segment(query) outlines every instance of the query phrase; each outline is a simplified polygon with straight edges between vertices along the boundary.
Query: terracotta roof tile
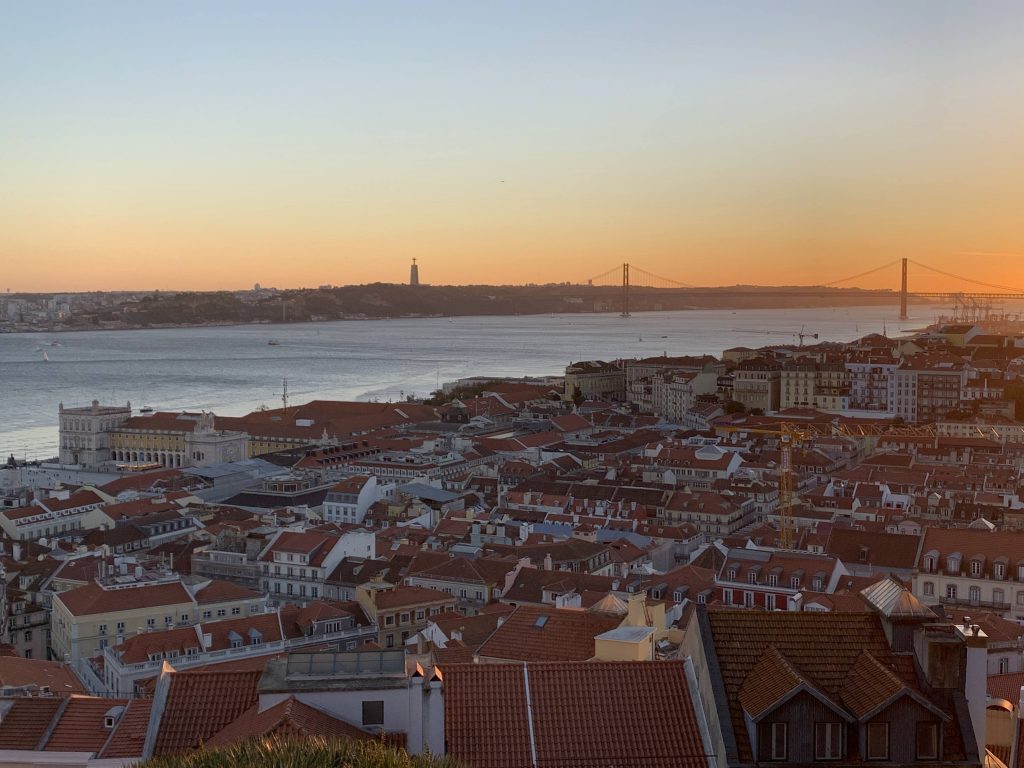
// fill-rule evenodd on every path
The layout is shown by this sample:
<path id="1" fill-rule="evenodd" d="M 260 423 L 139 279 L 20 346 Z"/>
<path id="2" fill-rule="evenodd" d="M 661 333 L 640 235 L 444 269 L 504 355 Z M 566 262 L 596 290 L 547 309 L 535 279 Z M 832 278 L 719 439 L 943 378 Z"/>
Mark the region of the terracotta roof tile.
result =
<path id="1" fill-rule="evenodd" d="M 138 757 L 142 755 L 150 718 L 152 703 L 152 699 L 132 699 L 116 725 L 114 731 L 100 755 L 103 759 L 110 758 Z"/>
<path id="2" fill-rule="evenodd" d="M 86 690 L 67 664 L 34 659 L 27 659 L 15 656 L 7 657 L 0 656 L 0 685 L 14 687 L 18 687 L 30 685 L 49 686 L 52 693 L 56 696 L 65 696 L 73 694 L 85 694 Z"/>
<path id="3" fill-rule="evenodd" d="M 805 682 L 801 676 L 777 649 L 773 647 L 766 650 L 745 679 L 739 691 L 739 703 L 751 718 L 757 718 L 781 699 Z"/>
<path id="4" fill-rule="evenodd" d="M 126 707 L 129 700 L 88 697 L 71 697 L 67 706 L 60 714 L 60 718 L 46 742 L 43 750 L 98 753 L 103 747 L 112 732 L 103 727 L 106 715 L 118 707 Z M 124 710 L 113 713 L 119 716 Z"/>
<path id="5" fill-rule="evenodd" d="M 167 605 L 192 604 L 193 600 L 185 587 L 179 582 L 147 584 L 141 586 L 116 589 L 105 589 L 95 582 L 57 594 L 54 599 L 60 600 L 73 615 L 80 616 L 114 612 Z"/>
<path id="6" fill-rule="evenodd" d="M 175 754 L 198 746 L 220 731 L 258 701 L 257 689 L 262 670 L 236 672 L 211 671 L 207 672 L 171 672 L 165 708 L 160 723 L 153 755 Z"/>
<path id="7" fill-rule="evenodd" d="M 454 665 L 445 669 L 445 738 L 449 754 L 477 768 L 526 768 L 533 765 L 563 768 L 605 768 L 612 765 L 658 768 L 706 768 L 702 741 L 689 694 L 683 662 L 608 662 Z M 537 762 L 531 760 L 530 731 L 531 717 Z M 527 709 L 527 679 L 531 708 Z"/>
<path id="8" fill-rule="evenodd" d="M 26 698 L 14 699 L 10 708 L 0 721 L 0 749 L 34 750 L 41 740 L 58 710 L 65 700 L 61 698 Z"/>
<path id="9" fill-rule="evenodd" d="M 711 610 L 707 616 L 721 675 L 725 698 L 728 703 L 741 763 L 753 759 L 739 694 L 748 677 L 768 650 L 775 648 L 808 683 L 835 703 L 843 699 L 843 691 L 860 706 L 865 706 L 866 699 L 876 697 L 892 683 L 889 677 L 876 671 L 864 672 L 866 661 L 861 658 L 865 652 L 897 681 L 915 693 L 919 693 L 912 654 L 896 654 L 891 649 L 879 617 L 874 613 L 771 612 L 767 613 L 737 610 Z M 863 701 L 855 699 L 849 688 L 851 671 L 862 665 L 856 674 L 863 674 L 866 682 L 870 681 L 873 693 Z M 952 722 L 944 731 L 944 741 L 951 754 L 962 748 L 958 729 Z"/>
<path id="10" fill-rule="evenodd" d="M 233 744 L 258 735 L 317 736 L 369 740 L 377 736 L 289 696 L 278 704 L 261 712 L 256 704 L 223 729 L 206 741 L 206 746 L 213 748 Z"/>
<path id="11" fill-rule="evenodd" d="M 869 653 L 864 651 L 850 669 L 847 680 L 840 693 L 841 702 L 859 719 L 872 712 L 907 688 L 893 671 L 883 665 Z"/>
<path id="12" fill-rule="evenodd" d="M 595 651 L 595 636 L 620 626 L 623 617 L 570 609 L 559 609 L 551 607 L 519 606 L 478 649 L 479 656 L 494 659 L 537 662 L 544 661 L 583 661 L 593 658 Z"/>

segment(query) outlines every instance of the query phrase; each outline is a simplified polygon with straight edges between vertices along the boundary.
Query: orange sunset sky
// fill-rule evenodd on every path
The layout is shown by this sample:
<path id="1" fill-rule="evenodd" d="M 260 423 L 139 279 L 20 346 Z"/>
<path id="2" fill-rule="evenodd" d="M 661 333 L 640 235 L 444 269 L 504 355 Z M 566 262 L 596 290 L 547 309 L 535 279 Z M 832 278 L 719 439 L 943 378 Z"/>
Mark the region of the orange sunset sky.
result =
<path id="1" fill-rule="evenodd" d="M 207 289 L 406 281 L 412 256 L 428 283 L 506 283 L 582 281 L 626 261 L 670 278 L 698 285 L 825 283 L 906 256 L 947 271 L 1002 285 L 1024 287 L 1024 3 L 914 2 L 373 3 L 20 3 L 6 8 L 0 49 L 0 290 Z M 912 271 L 913 288 L 939 290 L 954 284 L 941 276 Z M 864 287 L 897 287 L 896 268 L 858 281 Z"/>

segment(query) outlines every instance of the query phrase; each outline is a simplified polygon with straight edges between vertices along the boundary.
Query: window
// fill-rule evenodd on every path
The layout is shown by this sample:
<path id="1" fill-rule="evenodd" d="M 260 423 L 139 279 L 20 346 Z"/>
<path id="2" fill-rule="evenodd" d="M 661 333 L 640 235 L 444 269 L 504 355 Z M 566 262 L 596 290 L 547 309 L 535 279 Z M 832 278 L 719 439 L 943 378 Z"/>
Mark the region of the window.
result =
<path id="1" fill-rule="evenodd" d="M 116 625 L 118 631 L 121 631 L 125 629 L 125 622 L 123 621 L 119 621 Z"/>
<path id="2" fill-rule="evenodd" d="M 234 615 L 239 615 L 240 613 L 240 607 L 233 607 L 231 610 L 231 614 Z"/>
<path id="3" fill-rule="evenodd" d="M 972 604 L 976 604 L 980 602 L 980 598 L 981 592 L 980 587 L 976 586 L 970 586 L 969 591 L 969 600 Z"/>
<path id="4" fill-rule="evenodd" d="M 24 633 L 24 641 L 27 642 L 31 642 L 32 638 L 32 630 L 26 630 Z"/>
<path id="5" fill-rule="evenodd" d="M 415 614 L 417 622 L 421 622 L 425 620 L 425 613 L 423 609 L 418 609 Z"/>
<path id="6" fill-rule="evenodd" d="M 154 618 L 151 618 L 147 619 L 147 624 L 150 628 L 155 626 L 155 620 Z"/>
<path id="7" fill-rule="evenodd" d="M 173 623 L 173 617 L 171 616 L 165 616 L 164 618 L 165 624 L 169 625 Z"/>
<path id="8" fill-rule="evenodd" d="M 754 606 L 754 593 L 750 592 L 744 592 L 744 607 L 750 608 Z"/>
<path id="9" fill-rule="evenodd" d="M 210 619 L 212 615 L 211 611 L 209 610 L 204 610 L 202 613 L 202 618 L 205 619 Z"/>
<path id="10" fill-rule="evenodd" d="M 820 723 L 815 723 L 815 757 L 819 760 L 834 760 L 842 757 L 842 735 L 843 727 L 842 723 Z"/>
<path id="11" fill-rule="evenodd" d="M 776 610 L 776 595 L 772 594 L 767 594 L 765 597 L 765 608 L 768 610 Z"/>
<path id="12" fill-rule="evenodd" d="M 384 723 L 384 703 L 382 700 L 362 701 L 362 726 L 382 726 Z"/>
<path id="13" fill-rule="evenodd" d="M 385 646 L 387 648 L 394 648 L 394 635 L 389 633 L 386 637 L 386 641 Z"/>
<path id="14" fill-rule="evenodd" d="M 778 585 L 778 575 L 774 574 L 770 574 L 768 578 L 768 585 L 774 587 Z"/>
<path id="15" fill-rule="evenodd" d="M 769 755 L 771 760 L 787 760 L 787 724 L 776 722 L 769 724 Z"/>
<path id="16" fill-rule="evenodd" d="M 934 596 L 934 582 L 927 581 L 923 583 L 923 595 L 929 597 Z"/>
<path id="17" fill-rule="evenodd" d="M 226 615 L 226 609 L 218 609 L 216 613 L 218 617 L 225 617 Z"/>
<path id="18" fill-rule="evenodd" d="M 1007 674 L 1009 671 L 1009 661 L 1008 657 L 1000 657 L 998 664 L 998 668 L 999 674 Z"/>
<path id="19" fill-rule="evenodd" d="M 99 634 L 104 636 L 107 632 L 107 625 L 105 624 L 100 624 L 98 630 L 99 628 Z"/>
<path id="20" fill-rule="evenodd" d="M 385 626 L 394 626 L 394 615 L 388 615 L 384 617 L 384 622 Z"/>
<path id="21" fill-rule="evenodd" d="M 970 569 L 971 576 L 977 577 L 982 575 L 982 561 L 977 559 L 971 560 Z"/>
<path id="22" fill-rule="evenodd" d="M 994 573 L 995 577 L 1000 579 L 1005 578 L 1005 563 L 996 563 L 994 566 Z"/>
<path id="23" fill-rule="evenodd" d="M 800 578 L 797 576 L 792 576 L 790 582 L 791 588 L 796 589 L 800 589 Z"/>
<path id="24" fill-rule="evenodd" d="M 949 584 L 946 588 L 946 598 L 953 600 L 957 599 L 957 586 L 954 584 Z"/>
<path id="25" fill-rule="evenodd" d="M 723 589 L 723 602 L 725 605 L 729 605 L 733 604 L 733 591 L 730 589 Z"/>
<path id="26" fill-rule="evenodd" d="M 406 624 L 409 622 L 409 618 L 410 614 L 406 612 L 407 613 L 401 613 L 400 616 L 400 623 L 402 624 Z"/>
<path id="27" fill-rule="evenodd" d="M 994 603 L 1005 603 L 1005 593 L 1003 589 L 999 588 L 994 588 L 992 595 L 992 599 Z"/>
<path id="28" fill-rule="evenodd" d="M 182 613 L 180 617 L 180 621 L 186 624 L 189 620 L 189 614 L 185 613 Z"/>
<path id="29" fill-rule="evenodd" d="M 922 722 L 916 723 L 916 755 L 917 759 L 938 759 L 938 727 L 936 723 Z"/>

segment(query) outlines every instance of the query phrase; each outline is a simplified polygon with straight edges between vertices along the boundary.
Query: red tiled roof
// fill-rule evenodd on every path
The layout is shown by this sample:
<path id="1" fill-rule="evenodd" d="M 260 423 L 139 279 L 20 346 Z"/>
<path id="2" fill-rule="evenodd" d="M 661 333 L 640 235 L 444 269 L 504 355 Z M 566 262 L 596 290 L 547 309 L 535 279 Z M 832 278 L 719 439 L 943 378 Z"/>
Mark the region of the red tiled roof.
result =
<path id="1" fill-rule="evenodd" d="M 60 751 L 97 753 L 102 749 L 111 733 L 104 726 L 104 719 L 108 712 L 117 707 L 125 707 L 128 703 L 128 699 L 113 699 L 89 697 L 72 697 L 68 702 L 44 747 L 45 751 Z"/>
<path id="2" fill-rule="evenodd" d="M 861 657 L 865 652 L 894 677 L 880 682 L 870 697 L 873 701 L 889 684 L 900 684 L 917 693 L 917 682 L 912 655 L 893 654 L 878 616 L 872 613 L 758 612 L 737 610 L 712 610 L 707 614 L 725 695 L 732 719 L 740 762 L 753 762 L 740 693 L 759 661 L 769 649 L 776 649 L 808 684 L 836 703 L 854 695 L 848 685 L 863 669 L 855 671 L 864 661 Z M 946 726 L 943 737 L 948 759 L 962 749 L 961 735 L 954 721 Z"/>
<path id="3" fill-rule="evenodd" d="M 15 699 L 6 714 L 0 722 L 0 749 L 29 750 L 36 749 L 57 711 L 64 702 L 62 698 L 26 698 Z"/>
<path id="4" fill-rule="evenodd" d="M 177 582 L 149 584 L 134 587 L 115 589 L 105 589 L 95 582 L 57 594 L 54 599 L 60 600 L 73 615 L 79 616 L 115 612 L 166 605 L 189 604 L 193 602 L 191 595 L 181 583 Z"/>
<path id="5" fill-rule="evenodd" d="M 425 587 L 405 586 L 399 586 L 392 589 L 379 589 L 372 591 L 374 605 L 378 611 L 404 607 L 443 602 L 450 602 L 454 604 L 455 600 L 453 596 L 441 591 Z"/>
<path id="6" fill-rule="evenodd" d="M 15 656 L 0 656 L 0 686 L 18 687 L 30 685 L 49 686 L 52 693 L 56 696 L 67 696 L 73 694 L 85 694 L 86 690 L 67 664 L 56 662 L 23 658 Z"/>
<path id="7" fill-rule="evenodd" d="M 262 597 L 262 593 L 229 581 L 217 580 L 212 580 L 205 586 L 195 592 L 196 601 L 201 605 L 222 602 L 258 599 Z"/>
<path id="8" fill-rule="evenodd" d="M 642 768 L 706 768 L 707 764 L 682 662 L 615 662 L 452 665 L 444 669 L 445 739 L 449 754 L 477 768 L 528 768 L 534 765 L 579 768 L 605 768 L 618 765 Z M 531 757 L 531 734 L 537 762 Z M 529 688 L 529 709 L 527 705 L 527 679 Z"/>
<path id="9" fill-rule="evenodd" d="M 478 649 L 479 656 L 494 659 L 524 661 L 586 661 L 595 655 L 595 636 L 620 626 L 623 617 L 577 610 L 520 605 Z"/>
<path id="10" fill-rule="evenodd" d="M 132 699 L 116 725 L 114 731 L 100 755 L 102 759 L 114 758 L 137 757 L 142 755 L 152 707 L 152 699 Z"/>
<path id="11" fill-rule="evenodd" d="M 210 671 L 206 672 L 170 672 L 169 688 L 164 711 L 160 721 L 154 752 L 156 756 L 178 753 L 198 746 L 223 729 L 258 701 L 258 686 L 262 670 L 235 672 Z"/>
<path id="12" fill-rule="evenodd" d="M 309 737 L 313 736 L 365 740 L 375 739 L 375 735 L 297 700 L 292 695 L 277 704 L 261 712 L 257 703 L 205 742 L 205 746 L 212 748 L 227 746 L 254 736 L 279 735 Z"/>

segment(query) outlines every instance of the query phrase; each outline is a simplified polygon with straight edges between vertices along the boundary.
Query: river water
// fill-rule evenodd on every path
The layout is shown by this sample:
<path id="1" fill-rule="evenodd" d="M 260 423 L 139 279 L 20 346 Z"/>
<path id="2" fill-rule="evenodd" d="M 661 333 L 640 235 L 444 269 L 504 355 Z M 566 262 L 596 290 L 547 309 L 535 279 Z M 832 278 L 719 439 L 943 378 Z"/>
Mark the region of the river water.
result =
<path id="1" fill-rule="evenodd" d="M 559 375 L 569 361 L 660 355 L 719 354 L 727 347 L 795 343 L 794 332 L 819 333 L 819 340 L 846 341 L 886 328 L 891 335 L 930 323 L 936 307 L 921 307 L 916 318 L 899 323 L 894 308 L 873 306 L 829 309 L 716 310 L 639 313 L 626 320 L 613 314 L 590 314 L 402 319 L 298 324 L 61 333 L 0 334 L 0 460 L 12 453 L 21 458 L 49 458 L 57 454 L 57 412 L 60 401 L 67 406 L 87 405 L 93 398 L 109 404 L 130 401 L 135 409 L 147 405 L 159 410 L 206 409 L 222 415 L 241 415 L 261 405 L 279 407 L 283 380 L 287 378 L 290 400 L 297 403 L 316 398 L 398 400 L 409 394 L 426 395 L 443 382 L 471 375 Z"/>

